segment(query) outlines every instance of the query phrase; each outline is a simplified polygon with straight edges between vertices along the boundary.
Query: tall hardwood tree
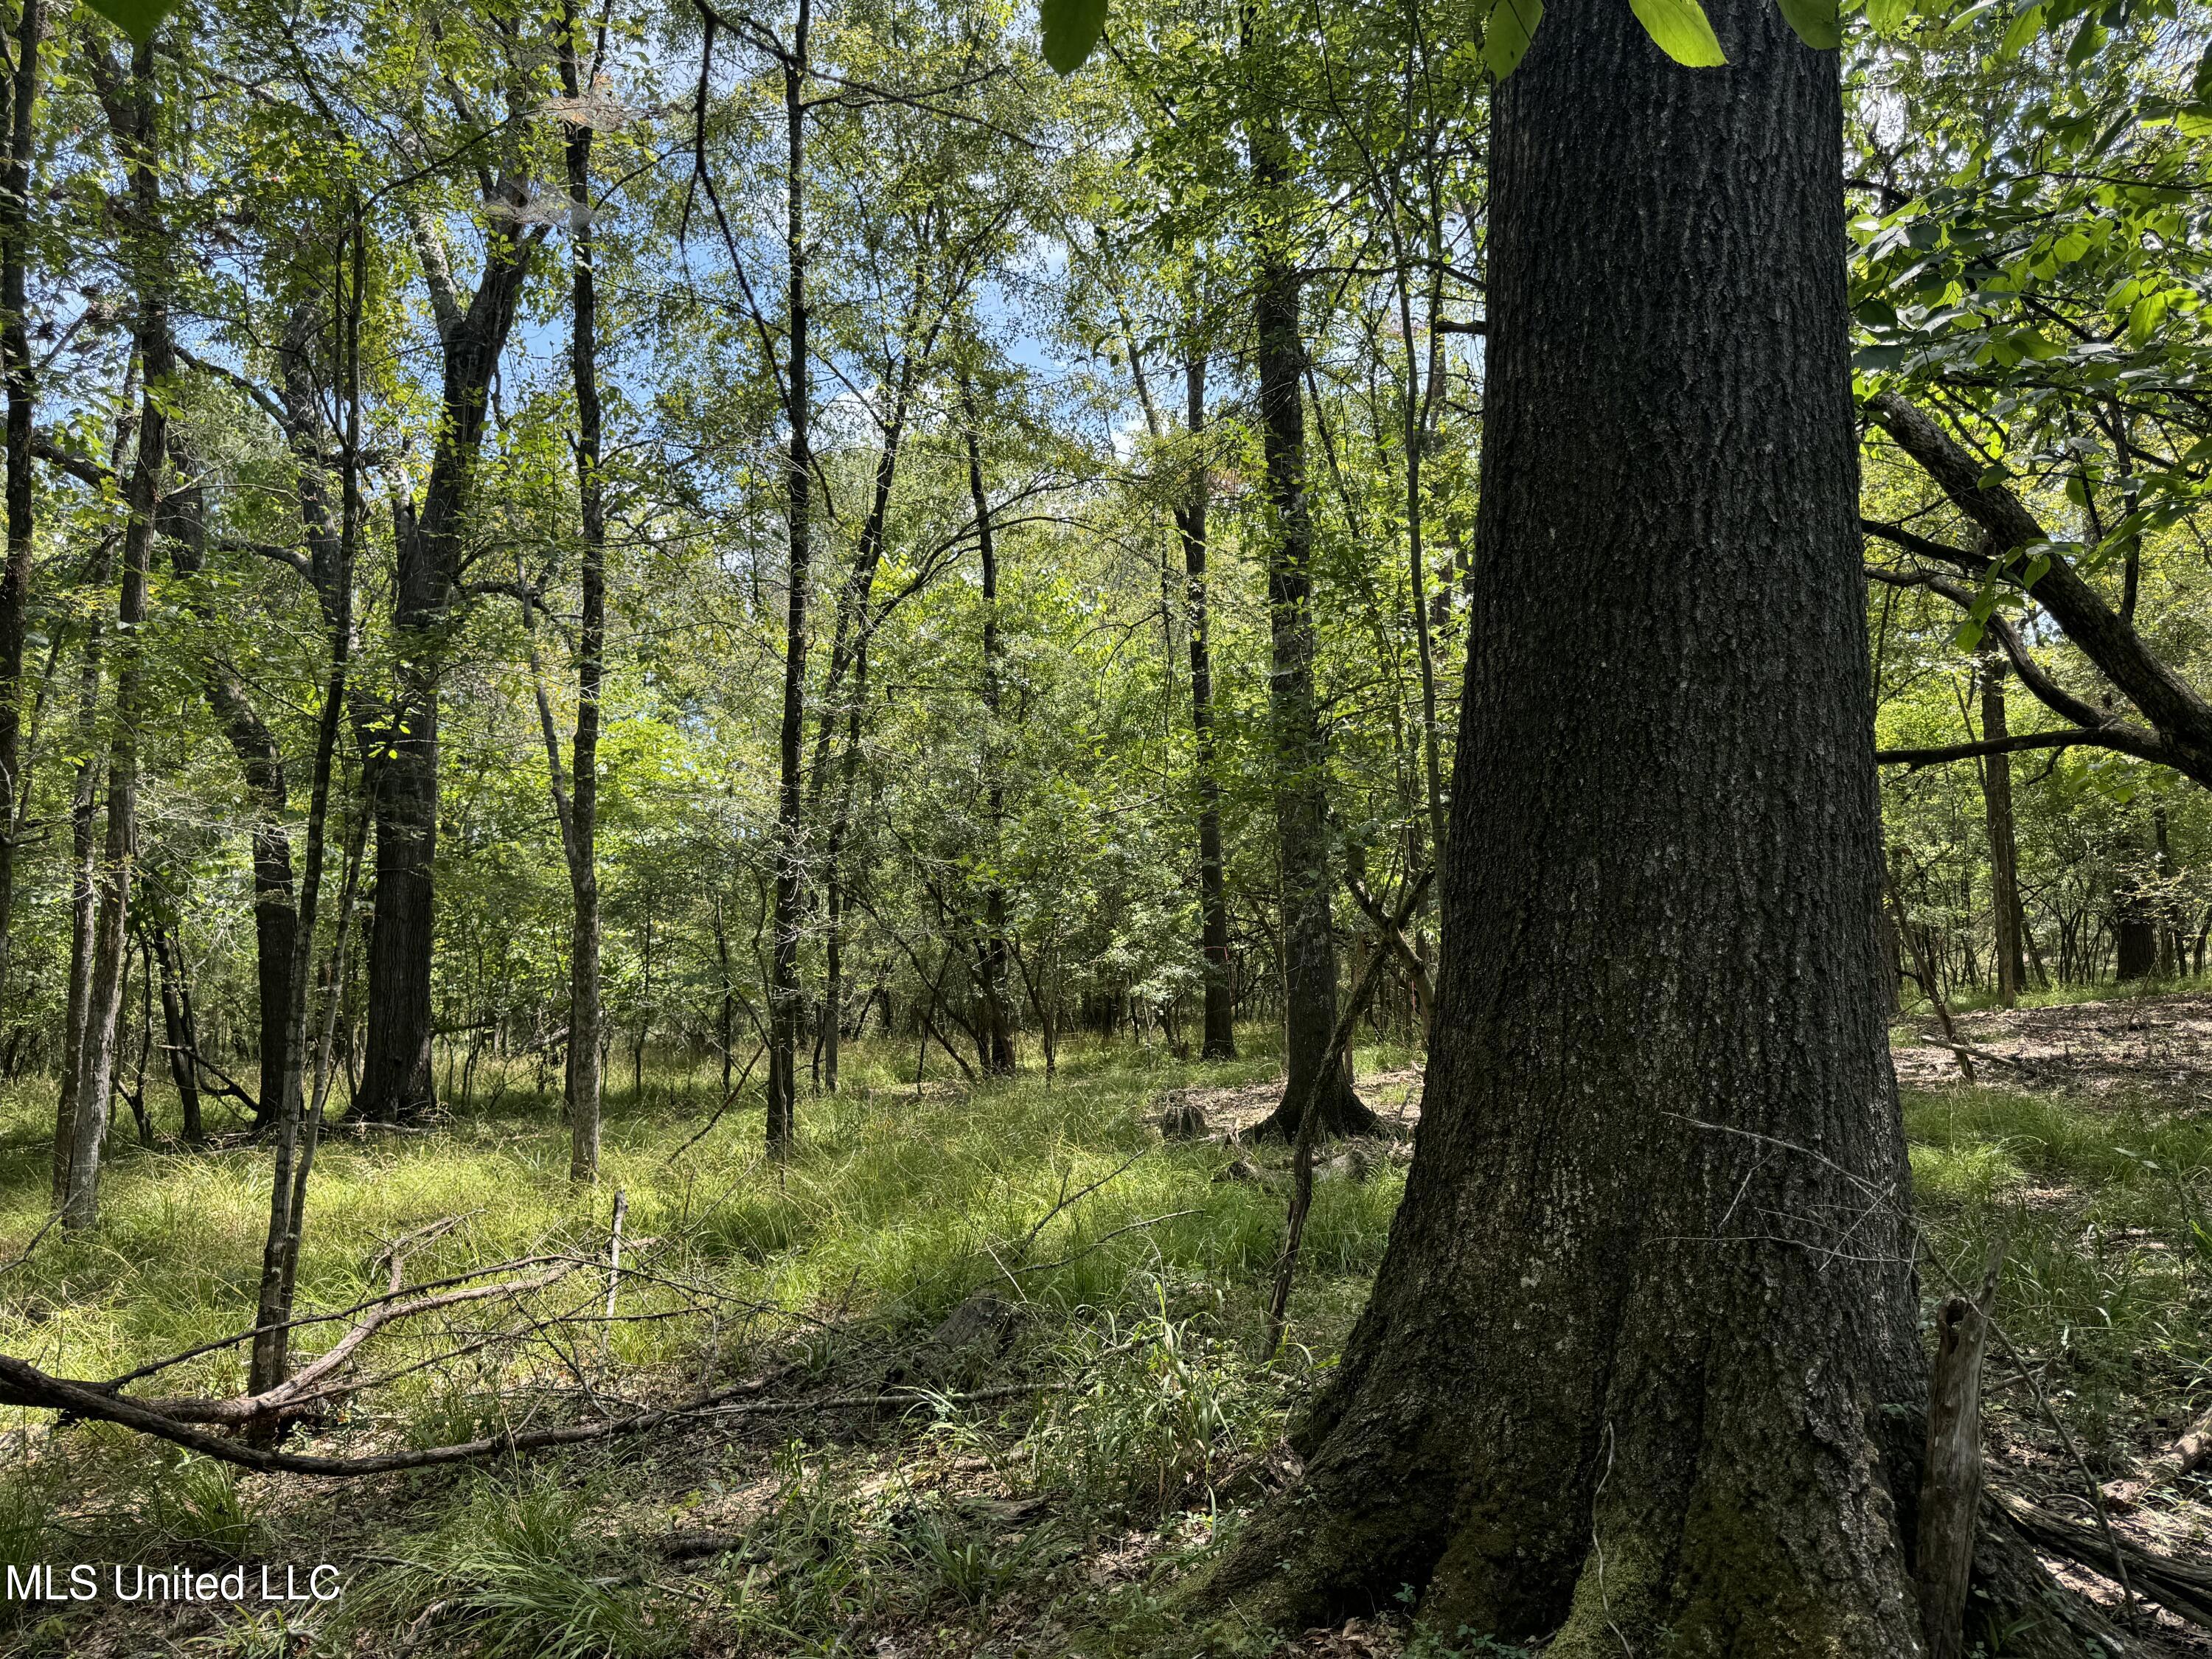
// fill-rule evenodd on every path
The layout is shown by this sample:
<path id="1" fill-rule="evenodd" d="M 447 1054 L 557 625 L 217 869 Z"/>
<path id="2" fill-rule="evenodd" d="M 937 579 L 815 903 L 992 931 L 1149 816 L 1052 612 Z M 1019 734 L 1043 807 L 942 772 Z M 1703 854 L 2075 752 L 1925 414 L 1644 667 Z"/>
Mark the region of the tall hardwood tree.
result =
<path id="1" fill-rule="evenodd" d="M 9 972 L 16 853 L 12 827 L 22 793 L 22 673 L 33 555 L 33 429 L 37 394 L 27 316 L 27 270 L 30 255 L 29 204 L 45 12 L 44 0 L 23 0 L 13 29 L 13 74 L 6 82 L 7 144 L 4 174 L 0 174 L 0 373 L 4 373 L 7 396 L 5 501 L 7 526 L 5 563 L 0 567 L 0 996 L 4 996 Z"/>
<path id="2" fill-rule="evenodd" d="M 1556 1630 L 1553 1659 L 1638 1653 L 1910 1656 L 1921 1650 L 1910 1570 L 1923 1381 L 1902 1131 L 1885 1043 L 1875 932 L 1880 860 L 1844 286 L 1838 67 L 1796 39 L 1771 0 L 1719 0 L 1712 16 L 1729 66 L 1693 71 L 1663 58 L 1626 5 L 1561 0 L 1493 107 L 1487 410 L 1468 665 L 1445 878 L 1443 984 L 1417 1156 L 1377 1284 L 1336 1376 L 1303 1431 L 1304 1486 L 1243 1534 L 1217 1582 L 1302 1617 L 1371 1606 L 1412 1583 L 1431 1621 L 1516 1638 Z"/>
<path id="3" fill-rule="evenodd" d="M 542 228 L 526 232 L 515 221 L 523 188 L 511 178 L 491 186 L 483 270 L 472 296 L 461 299 L 441 237 L 424 210 L 415 210 L 416 239 L 443 345 L 442 404 L 429 478 L 420 507 L 400 513 L 392 608 L 399 665 L 398 696 L 380 741 L 377 775 L 374 911 L 370 937 L 366 1063 L 357 1110 L 370 1118 L 395 1122 L 421 1117 L 436 1104 L 431 1064 L 434 883 L 439 798 L 439 707 L 441 665 L 460 585 L 466 524 L 475 490 L 491 382 L 505 347 Z"/>
<path id="4" fill-rule="evenodd" d="M 799 0 L 791 50 L 779 53 L 784 88 L 786 154 L 785 242 L 788 364 L 783 395 L 789 441 L 787 466 L 787 616 L 782 711 L 779 731 L 779 784 L 769 1006 L 770 1039 L 766 1136 L 772 1149 L 786 1149 L 795 1137 L 796 1049 L 803 1006 L 798 965 L 804 856 L 801 766 L 809 623 L 812 492 L 811 360 L 808 337 L 805 143 L 811 0 Z"/>
<path id="5" fill-rule="evenodd" d="M 986 717 L 983 751 L 990 872 L 985 883 L 978 970 L 981 996 L 981 1058 L 987 1073 L 1011 1076 L 1018 1068 L 1012 1000 L 1010 993 L 1007 897 L 1000 866 L 1005 817 L 1002 738 L 1000 733 L 1002 665 L 999 599 L 999 565 L 990 500 L 986 489 L 980 437 L 981 415 L 971 379 L 963 372 L 959 382 L 968 478 L 981 568 L 983 617 L 981 635 L 981 690 Z"/>
<path id="6" fill-rule="evenodd" d="M 597 1178 L 600 1138 L 601 1078 L 600 918 L 597 868 L 598 748 L 605 649 L 606 529 L 602 456 L 602 411 L 598 376 L 599 316 L 592 235 L 592 162 L 593 130 L 586 105 L 605 43 L 604 22 L 589 64 L 584 62 L 580 27 L 571 7 L 564 9 L 559 60 L 564 94 L 577 105 L 563 144 L 571 221 L 571 372 L 578 426 L 574 440 L 583 544 L 577 670 L 578 701 L 571 784 L 565 794 L 551 715 L 539 680 L 550 774 L 573 897 L 567 1093 L 572 1140 L 570 1179 L 584 1183 Z"/>
<path id="7" fill-rule="evenodd" d="M 1312 611 L 1313 529 L 1308 497 L 1304 384 L 1307 354 L 1301 316 L 1304 279 L 1285 237 L 1285 204 L 1293 186 L 1289 138 L 1257 68 L 1248 82 L 1247 139 L 1256 205 L 1253 311 L 1265 472 L 1271 516 L 1266 549 L 1271 648 L 1270 712 L 1282 924 L 1286 1084 L 1281 1104 L 1259 1128 L 1263 1134 L 1294 1137 L 1304 1109 L 1319 1111 L 1324 1133 L 1340 1134 L 1372 1128 L 1377 1121 L 1352 1090 L 1348 1052 L 1330 1067 L 1338 1075 L 1316 1079 L 1330 1052 L 1337 1001 L 1324 732 L 1316 684 L 1316 636 Z M 1258 53 L 1257 27 L 1248 27 L 1244 49 Z"/>
<path id="8" fill-rule="evenodd" d="M 1213 724 L 1212 664 L 1207 567 L 1209 486 L 1202 450 L 1192 457 L 1189 483 L 1174 513 L 1184 556 L 1186 617 L 1190 664 L 1195 776 L 1199 795 L 1198 830 L 1204 987 L 1202 1057 L 1208 1059 L 1235 1059 L 1234 1006 L 1220 812 L 1220 783 Z M 1185 364 L 1186 431 L 1195 444 L 1206 427 L 1206 358 L 1202 349 L 1191 346 Z"/>
<path id="9" fill-rule="evenodd" d="M 85 56 L 127 173 L 135 232 L 130 239 L 136 301 L 134 338 L 144 381 L 135 456 L 125 495 L 126 520 L 117 610 L 117 678 L 107 769 L 106 818 L 96 878 L 97 907 L 88 962 L 89 978 L 77 1072 L 66 1189 L 60 1211 L 64 1228 L 79 1231 L 96 1225 L 102 1152 L 114 1082 L 129 940 L 129 913 L 138 850 L 137 802 L 148 575 L 167 453 L 167 406 L 178 367 L 171 329 L 168 249 L 152 228 L 161 223 L 160 107 L 152 47 L 141 44 L 127 73 L 100 46 Z"/>

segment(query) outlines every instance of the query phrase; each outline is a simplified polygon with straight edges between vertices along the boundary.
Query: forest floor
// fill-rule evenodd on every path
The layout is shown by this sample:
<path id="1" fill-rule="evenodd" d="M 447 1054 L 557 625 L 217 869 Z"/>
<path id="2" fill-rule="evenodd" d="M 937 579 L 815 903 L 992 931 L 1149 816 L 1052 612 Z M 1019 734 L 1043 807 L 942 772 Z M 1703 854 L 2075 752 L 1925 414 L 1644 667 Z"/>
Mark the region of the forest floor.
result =
<path id="1" fill-rule="evenodd" d="M 1420 1079 L 1405 1051 L 1361 1051 L 1362 1089 L 1394 1133 L 1328 1153 L 1284 1357 L 1260 1364 L 1255 1337 L 1282 1224 L 1285 1154 L 1226 1139 L 1274 1104 L 1275 1056 L 1205 1066 L 1106 1046 L 1071 1049 L 1052 1085 L 1034 1076 L 974 1091 L 895 1081 L 889 1054 L 851 1057 L 844 1095 L 801 1103 L 802 1149 L 781 1170 L 762 1158 L 757 1102 L 714 1120 L 714 1080 L 665 1066 L 611 1101 L 602 1189 L 572 1197 L 556 1103 L 515 1084 L 430 1135 L 334 1135 L 316 1172 L 301 1305 L 337 1310 L 382 1286 L 386 1249 L 422 1230 L 404 1268 L 411 1284 L 525 1258 L 574 1270 L 552 1285 L 451 1310 L 377 1338 L 366 1372 L 388 1379 L 294 1436 L 293 1449 L 350 1455 L 678 1401 L 703 1383 L 766 1379 L 758 1393 L 634 1437 L 476 1466 L 334 1482 L 250 1474 L 100 1425 L 0 1422 L 0 1561 L 227 1568 L 335 1564 L 345 1591 L 330 1603 L 0 1605 L 0 1651 L 33 1655 L 675 1656 L 1107 1659 L 1169 1650 L 1353 1656 L 1512 1652 L 1410 1631 L 1388 1614 L 1281 1643 L 1181 1626 L 1174 1591 L 1291 1471 L 1283 1430 L 1345 1340 L 1384 1247 Z M 2212 1110 L 2172 1077 L 2182 1039 L 2146 1034 L 2211 1017 L 2212 1000 L 2185 996 L 1962 1019 L 1960 1041 L 1999 1053 L 2014 1042 L 2082 1054 L 2100 1019 L 2140 1043 L 2147 1078 L 2118 1063 L 2078 1079 L 1984 1065 L 1978 1088 L 1921 1066 L 1917 1020 L 1896 1030 L 1932 1296 L 2002 1235 L 2010 1252 L 2000 1316 L 2053 1409 L 2044 1416 L 2019 1372 L 1992 1360 L 1994 1478 L 2071 1517 L 2087 1510 L 2068 1437 L 2100 1481 L 2130 1474 L 2212 1404 Z M 28 1086 L 1 1099 L 0 1350 L 74 1376 L 106 1376 L 235 1331 L 250 1306 L 268 1174 L 262 1150 L 119 1149 L 95 1238 L 42 1238 L 50 1097 Z M 2113 1521 L 2154 1551 L 2212 1557 L 2212 1480 L 2200 1474 L 2147 1494 Z M 242 1382 L 234 1349 L 178 1367 L 162 1391 L 224 1395 Z M 607 1318 L 610 1206 L 627 1197 L 624 1269 Z M 2146 1634 L 2156 1651 L 2212 1654 L 2212 1646 L 2161 1616 Z M 1203 1137 L 1163 1139 L 1162 1116 L 1194 1103 L 1208 1117 Z"/>

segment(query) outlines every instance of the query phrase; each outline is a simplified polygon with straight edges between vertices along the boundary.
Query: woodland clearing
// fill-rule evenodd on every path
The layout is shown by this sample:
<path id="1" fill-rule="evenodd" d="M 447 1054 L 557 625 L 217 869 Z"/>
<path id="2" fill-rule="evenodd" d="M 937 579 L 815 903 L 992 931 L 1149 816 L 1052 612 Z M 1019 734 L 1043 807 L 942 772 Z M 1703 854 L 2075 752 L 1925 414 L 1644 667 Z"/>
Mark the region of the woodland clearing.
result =
<path id="1" fill-rule="evenodd" d="M 699 1417 L 608 1443 L 343 1482 L 240 1472 L 113 1427 L 15 1414 L 0 1489 L 0 1560 L 336 1563 L 347 1589 L 333 1607 L 9 1608 L 11 1653 L 309 1653 L 1133 1655 L 1192 1638 L 1174 1592 L 1297 1466 L 1280 1442 L 1288 1418 L 1339 1351 L 1378 1261 L 1403 1171 L 1383 1151 L 1319 1187 L 1285 1353 L 1271 1364 L 1253 1357 L 1282 1224 L 1287 1152 L 1225 1142 L 1279 1092 L 1275 1058 L 1249 1040 L 1246 1060 L 1205 1068 L 1125 1045 L 1087 1044 L 1064 1055 L 1059 1076 L 954 1091 L 899 1083 L 887 1047 L 855 1056 L 856 1082 L 781 1172 L 758 1153 L 757 1097 L 680 1154 L 713 1106 L 709 1079 L 669 1064 L 647 1070 L 645 1098 L 610 1097 L 603 1191 L 583 1201 L 550 1176 L 566 1152 L 556 1112 L 520 1088 L 434 1136 L 333 1135 L 319 1174 L 327 1218 L 302 1258 L 302 1309 L 343 1309 L 374 1288 L 376 1252 L 427 1224 L 458 1220 L 409 1261 L 413 1281 L 552 1252 L 593 1263 L 572 1284 L 375 1339 L 359 1369 L 401 1374 L 294 1434 L 298 1447 L 340 1454 L 465 1438 L 492 1425 L 611 1412 L 785 1365 L 771 1412 Z M 2149 1067 L 2088 1054 L 2084 1032 L 2185 1029 L 2208 1005 L 2193 992 L 1961 1017 L 1962 1039 L 1998 1053 L 2071 1041 L 2094 1086 L 1928 1079 L 1905 1092 L 1918 1210 L 1933 1259 L 1966 1271 L 2000 1234 L 2009 1250 L 1999 1315 L 2098 1479 L 2124 1480 L 2212 1407 L 2212 1113 L 2193 1092 L 2212 1084 L 2192 1050 Z M 0 1280 L 0 1348 L 78 1375 L 112 1375 L 250 1323 L 258 1222 L 246 1152 L 125 1152 L 112 1170 L 107 1227 L 95 1242 L 47 1235 Z M 1993 1359 L 1989 1429 L 1993 1482 L 2072 1519 L 2088 1515 L 2080 1470 L 2020 1377 Z M 2212 1468 L 2173 1479 L 2112 1515 L 2126 1540 L 2181 1562 L 2212 1556 Z M 1288 1642 L 1254 1633 L 1248 1650 L 1351 1656 L 1503 1652 L 1385 1609 Z M 20 1090 L 9 1103 L 0 1247 L 18 1257 L 44 1221 L 43 1102 Z M 622 1189 L 631 1243 L 614 1323 L 604 1318 L 608 1206 Z M 1362 1048 L 1358 1070 L 1379 1107 L 1419 1078 L 1401 1051 Z M 228 1394 L 242 1380 L 234 1351 L 185 1366 L 162 1390 Z M 2171 1654 L 2212 1653 L 2212 1638 L 2147 1605 L 2145 1635 Z M 1196 1098 L 1216 1122 L 1203 1139 L 1162 1140 L 1163 1109 Z M 1895 1030 L 1901 1073 L 1931 1065 L 1908 1017 Z M 2055 1556 L 2065 1580 L 2116 1606 L 2113 1583 Z M 1065 1194 L 1104 1176 L 1108 1184 L 1054 1214 Z"/>

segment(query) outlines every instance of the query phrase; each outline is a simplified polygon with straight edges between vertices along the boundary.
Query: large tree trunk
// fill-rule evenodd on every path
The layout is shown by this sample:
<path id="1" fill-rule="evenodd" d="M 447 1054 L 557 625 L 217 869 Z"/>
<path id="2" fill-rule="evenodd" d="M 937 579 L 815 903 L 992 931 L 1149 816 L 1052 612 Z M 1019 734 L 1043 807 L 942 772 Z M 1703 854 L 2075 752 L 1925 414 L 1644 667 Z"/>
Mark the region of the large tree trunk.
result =
<path id="1" fill-rule="evenodd" d="M 1301 1433 L 1304 1486 L 1243 1534 L 1216 1583 L 1309 1620 L 1378 1606 L 1410 1583 L 1430 1623 L 1518 1639 L 1558 1630 L 1547 1656 L 1910 1656 L 1920 1644 L 1907 1558 L 1923 1398 L 1903 1140 L 1878 994 L 1879 843 L 1847 348 L 1837 62 L 1800 46 L 1769 0 L 1719 0 L 1709 9 L 1732 66 L 1694 73 L 1663 58 L 1625 5 L 1561 0 L 1494 106 L 1488 302 L 1490 370 L 1468 656 L 1446 878 L 1443 982 L 1417 1154 L 1378 1281 L 1336 1377 Z"/>
<path id="2" fill-rule="evenodd" d="M 2019 890 L 2010 756 L 2000 751 L 1982 758 L 1982 777 L 1990 869 L 1996 988 L 2001 1006 L 2012 1008 L 2026 982 L 2023 946 L 2025 920 Z M 1981 664 L 1981 698 L 1984 740 L 2000 741 L 2009 735 L 2004 680 L 2005 662 L 2002 655 L 1991 652 Z"/>
<path id="3" fill-rule="evenodd" d="M 459 574 L 464 528 L 472 499 L 489 386 L 513 324 L 535 243 L 509 229 L 492 237 L 477 290 L 462 313 L 433 238 L 418 229 L 443 333 L 443 399 L 437 444 L 420 514 L 400 513 L 392 615 L 399 661 L 396 703 L 381 739 L 375 796 L 376 885 L 369 945 L 368 1053 L 356 1111 L 370 1120 L 407 1122 L 428 1115 L 436 1105 L 431 1054 L 434 878 L 439 798 L 439 678 L 444 633 Z"/>
<path id="4" fill-rule="evenodd" d="M 798 965 L 804 854 L 801 764 L 805 711 L 811 526 L 811 377 L 806 280 L 804 95 L 811 9 L 808 0 L 799 0 L 793 53 L 783 61 L 786 125 L 786 241 L 788 366 L 784 396 L 789 441 L 787 469 L 787 588 L 782 706 L 779 732 L 779 787 L 773 897 L 766 1139 L 772 1152 L 787 1149 L 795 1136 L 796 1052 L 802 1005 Z"/>
<path id="5" fill-rule="evenodd" d="M 15 33 L 15 74 L 8 88 L 9 137 L 4 176 L 0 176 L 0 361 L 7 391 L 5 501 L 7 528 L 5 565 L 0 567 L 0 1006 L 3 1006 L 10 963 L 11 921 L 15 867 L 15 824 L 21 817 L 23 702 L 22 673 L 33 554 L 33 475 L 32 447 L 36 390 L 27 319 L 27 268 L 29 256 L 28 202 L 36 131 L 34 123 L 44 17 L 44 0 L 23 0 Z"/>
<path id="6" fill-rule="evenodd" d="M 1234 1007 L 1219 805 L 1220 793 L 1213 731 L 1209 597 L 1206 568 L 1208 548 L 1208 483 L 1202 454 L 1193 453 L 1188 492 L 1175 514 L 1183 551 L 1198 812 L 1202 957 L 1204 963 L 1203 1059 L 1235 1059 Z M 1185 366 L 1186 428 L 1194 443 L 1206 427 L 1206 362 L 1203 353 L 1193 348 Z"/>
<path id="7" fill-rule="evenodd" d="M 1303 383 L 1305 356 L 1301 328 L 1302 281 L 1280 249 L 1264 250 L 1254 295 L 1261 421 L 1272 523 L 1266 538 L 1271 642 L 1270 705 L 1282 914 L 1287 1083 L 1281 1103 L 1257 1131 L 1266 1136 L 1295 1137 L 1300 1109 L 1318 1110 L 1323 1134 L 1371 1130 L 1378 1121 L 1352 1090 L 1348 1047 L 1331 1079 L 1316 1080 L 1335 1024 L 1337 991 L 1326 792 L 1326 751 L 1315 682 L 1316 632 L 1311 610 L 1312 532 L 1307 495 Z M 1289 179 L 1285 142 L 1270 118 L 1254 120 L 1253 176 L 1263 196 L 1282 192 Z"/>

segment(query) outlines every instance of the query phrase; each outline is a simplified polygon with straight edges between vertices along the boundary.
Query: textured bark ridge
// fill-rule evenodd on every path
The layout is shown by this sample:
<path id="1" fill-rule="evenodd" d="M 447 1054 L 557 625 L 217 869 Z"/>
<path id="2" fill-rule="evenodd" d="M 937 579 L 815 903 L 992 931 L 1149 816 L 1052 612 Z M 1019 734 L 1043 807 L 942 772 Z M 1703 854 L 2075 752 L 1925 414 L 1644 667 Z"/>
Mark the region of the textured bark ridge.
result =
<path id="1" fill-rule="evenodd" d="M 1694 73 L 1666 61 L 1618 0 L 1559 0 L 1494 110 L 1487 411 L 1466 686 L 1443 902 L 1447 954 L 1418 1153 L 1374 1296 L 1304 1435 L 1304 1486 L 1253 1523 L 1210 1587 L 1273 1618 L 1305 1621 L 1379 1607 L 1412 1583 L 1431 1624 L 1517 1638 L 1558 1631 L 1550 1656 L 1911 1656 L 1920 1642 L 1908 1557 L 1925 1389 L 1905 1210 L 1908 1174 L 1878 994 L 1879 834 L 1847 354 L 1837 59 L 1800 46 L 1770 0 L 1722 0 L 1709 7 L 1730 67 Z"/>

